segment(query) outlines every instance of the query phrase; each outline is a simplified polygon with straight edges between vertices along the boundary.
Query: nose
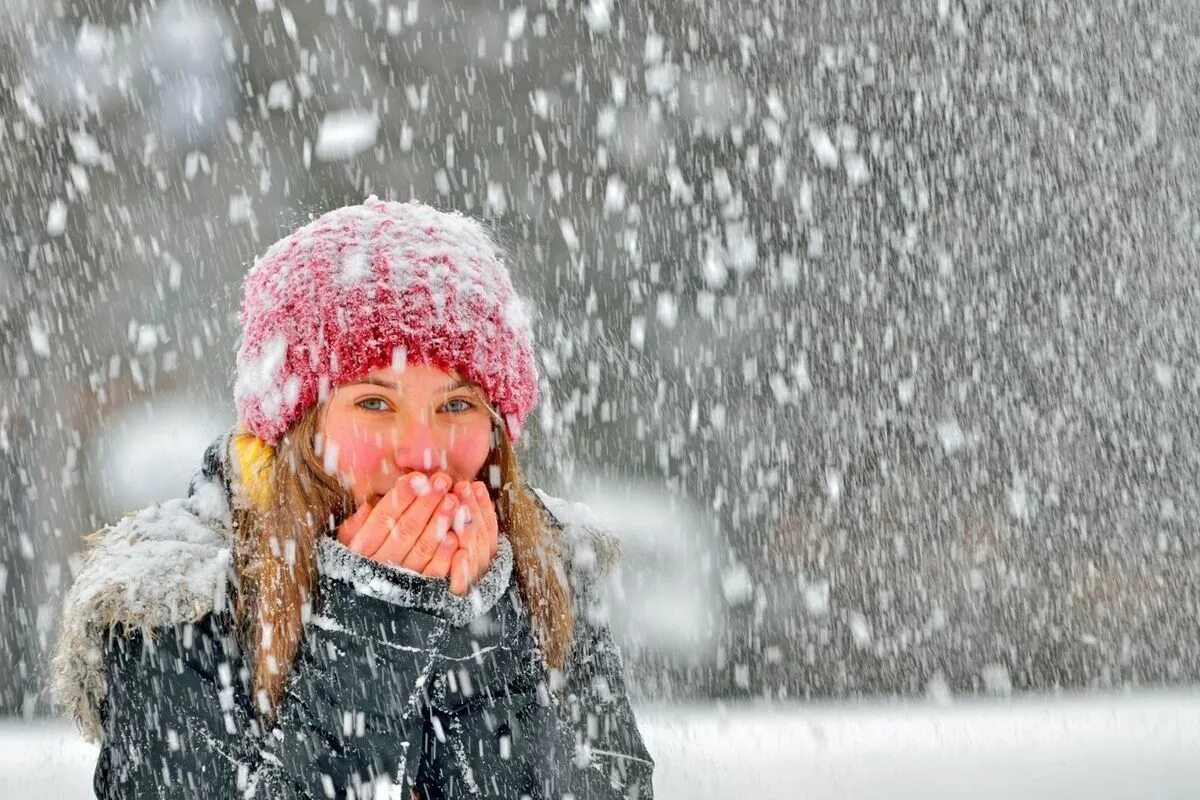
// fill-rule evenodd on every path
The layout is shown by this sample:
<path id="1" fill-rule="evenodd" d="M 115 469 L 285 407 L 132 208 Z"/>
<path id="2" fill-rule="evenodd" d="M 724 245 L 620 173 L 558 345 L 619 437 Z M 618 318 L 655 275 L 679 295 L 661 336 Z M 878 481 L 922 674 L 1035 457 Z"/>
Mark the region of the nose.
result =
<path id="1" fill-rule="evenodd" d="M 436 469 L 445 469 L 445 451 L 428 419 L 421 415 L 407 415 L 406 419 L 398 424 L 392 433 L 394 445 L 394 460 L 401 474 L 411 471 L 430 473 Z"/>

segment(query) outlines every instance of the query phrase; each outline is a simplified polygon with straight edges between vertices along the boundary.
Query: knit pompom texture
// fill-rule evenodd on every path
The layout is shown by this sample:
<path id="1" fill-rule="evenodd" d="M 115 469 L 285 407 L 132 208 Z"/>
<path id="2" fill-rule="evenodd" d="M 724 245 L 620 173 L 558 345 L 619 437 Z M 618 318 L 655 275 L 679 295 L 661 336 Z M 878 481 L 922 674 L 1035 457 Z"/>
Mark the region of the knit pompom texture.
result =
<path id="1" fill-rule="evenodd" d="M 326 398 L 338 386 L 383 367 L 422 362 L 458 374 L 479 385 L 505 421 L 509 437 L 515 442 L 539 394 L 528 308 L 514 290 L 501 254 L 479 222 L 456 212 L 442 211 L 416 201 L 394 203 L 371 196 L 364 203 L 332 210 L 273 244 L 246 274 L 240 317 L 242 332 L 236 359 L 234 397 L 239 423 L 273 447 L 309 407 Z"/>

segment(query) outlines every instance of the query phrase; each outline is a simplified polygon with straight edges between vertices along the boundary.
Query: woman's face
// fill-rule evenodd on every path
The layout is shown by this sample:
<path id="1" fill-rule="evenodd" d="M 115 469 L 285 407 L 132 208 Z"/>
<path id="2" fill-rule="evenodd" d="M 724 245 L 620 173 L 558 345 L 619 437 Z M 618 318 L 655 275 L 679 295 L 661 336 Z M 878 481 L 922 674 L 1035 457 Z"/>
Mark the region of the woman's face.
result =
<path id="1" fill-rule="evenodd" d="M 398 477 L 414 470 L 431 476 L 438 471 L 446 472 L 456 481 L 476 480 L 491 449 L 492 419 L 482 394 L 458 376 L 427 365 L 410 363 L 406 367 L 377 369 L 357 381 L 338 386 L 318 414 L 316 452 L 323 458 L 326 471 L 337 477 L 353 496 L 356 508 L 367 502 L 373 503 L 394 486 Z"/>

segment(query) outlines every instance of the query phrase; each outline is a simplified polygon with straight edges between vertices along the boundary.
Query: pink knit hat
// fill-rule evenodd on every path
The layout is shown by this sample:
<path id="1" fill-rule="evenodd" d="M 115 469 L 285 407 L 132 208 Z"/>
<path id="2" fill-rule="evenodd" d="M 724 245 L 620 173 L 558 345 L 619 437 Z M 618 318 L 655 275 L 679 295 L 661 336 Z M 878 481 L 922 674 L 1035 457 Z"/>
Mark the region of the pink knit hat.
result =
<path id="1" fill-rule="evenodd" d="M 236 360 L 235 402 L 239 421 L 257 437 L 274 446 L 306 410 L 343 383 L 360 378 L 372 370 L 408 360 L 456 371 L 480 386 L 505 420 L 510 438 L 516 442 L 526 418 L 537 401 L 537 379 L 529 317 L 490 238 L 477 222 L 458 213 L 443 212 L 417 202 L 387 202 L 371 196 L 362 204 L 332 210 L 273 244 L 247 274 L 240 320 L 243 330 Z"/>

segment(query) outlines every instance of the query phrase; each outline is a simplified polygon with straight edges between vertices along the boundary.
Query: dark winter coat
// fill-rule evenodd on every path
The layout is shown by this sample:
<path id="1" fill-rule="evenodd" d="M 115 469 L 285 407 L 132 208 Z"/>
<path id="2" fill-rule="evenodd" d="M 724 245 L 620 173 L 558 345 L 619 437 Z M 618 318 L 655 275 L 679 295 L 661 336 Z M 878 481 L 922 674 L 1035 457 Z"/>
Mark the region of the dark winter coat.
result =
<path id="1" fill-rule="evenodd" d="M 426 578 L 363 558 L 327 536 L 318 547 L 319 591 L 274 724 L 264 731 L 254 711 L 248 658 L 234 640 L 229 600 L 232 530 L 230 511 L 238 479 L 228 459 L 228 433 L 211 445 L 186 497 L 151 506 L 98 533 L 67 600 L 55 665 L 55 692 L 88 737 L 102 744 L 93 784 L 100 798 L 409 798 L 415 785 L 423 797 L 652 798 L 652 764 L 627 701 L 621 658 L 609 635 L 596 589 L 615 559 L 614 539 L 575 520 L 583 510 L 538 493 L 564 540 L 576 608 L 576 630 L 563 685 L 555 686 L 542 663 L 512 571 L 512 549 L 505 536 L 490 570 L 468 598 L 450 594 L 447 580 Z"/>

